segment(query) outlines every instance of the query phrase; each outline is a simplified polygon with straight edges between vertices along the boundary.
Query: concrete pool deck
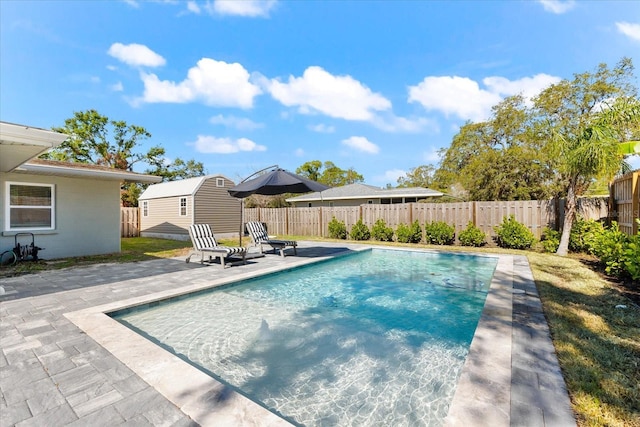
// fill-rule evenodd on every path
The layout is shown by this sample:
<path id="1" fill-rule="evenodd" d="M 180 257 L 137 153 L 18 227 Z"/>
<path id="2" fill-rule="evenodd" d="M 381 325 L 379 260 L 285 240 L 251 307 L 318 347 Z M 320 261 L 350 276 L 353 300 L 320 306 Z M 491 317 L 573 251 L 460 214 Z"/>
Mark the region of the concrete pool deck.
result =
<path id="1" fill-rule="evenodd" d="M 288 423 L 107 317 L 104 312 L 152 301 L 311 262 L 369 246 L 320 242 L 299 242 L 298 256 L 279 257 L 271 254 L 222 270 L 219 265 L 203 266 L 198 263 L 185 264 L 184 259 L 161 259 L 129 264 L 103 264 L 0 279 L 5 294 L 0 294 L 0 426 L 103 426 L 284 425 Z M 530 269 L 525 256 L 501 255 L 479 326 L 474 337 L 445 425 L 452 426 L 576 426 L 573 414 Z"/>

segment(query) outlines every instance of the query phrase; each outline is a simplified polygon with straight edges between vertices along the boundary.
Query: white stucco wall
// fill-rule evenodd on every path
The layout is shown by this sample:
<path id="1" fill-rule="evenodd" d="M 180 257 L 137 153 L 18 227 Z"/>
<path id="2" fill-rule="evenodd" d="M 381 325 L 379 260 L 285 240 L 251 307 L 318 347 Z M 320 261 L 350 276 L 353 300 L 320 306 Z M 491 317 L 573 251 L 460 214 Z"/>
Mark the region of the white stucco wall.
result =
<path id="1" fill-rule="evenodd" d="M 112 253 L 120 251 L 120 182 L 112 180 L 101 180 L 82 178 L 74 178 L 16 173 L 0 173 L 0 251 L 14 248 L 16 231 L 8 231 L 5 224 L 6 208 L 6 181 L 17 182 L 51 184 L 55 185 L 55 230 L 33 231 L 36 245 L 45 249 L 38 254 L 41 259 L 53 259 L 66 257 Z M 19 241 L 30 244 L 30 236 L 21 236 Z"/>

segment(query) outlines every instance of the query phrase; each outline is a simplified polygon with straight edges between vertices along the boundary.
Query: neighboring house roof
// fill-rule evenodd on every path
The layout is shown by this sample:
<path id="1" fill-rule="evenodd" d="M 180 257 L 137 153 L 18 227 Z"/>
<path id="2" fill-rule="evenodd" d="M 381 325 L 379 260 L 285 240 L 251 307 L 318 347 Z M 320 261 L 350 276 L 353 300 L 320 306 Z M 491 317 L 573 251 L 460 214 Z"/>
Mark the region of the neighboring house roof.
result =
<path id="1" fill-rule="evenodd" d="M 71 177 L 79 177 L 91 179 L 96 179 L 113 180 L 123 182 L 158 183 L 163 179 L 158 176 L 144 174 L 103 166 L 81 163 L 75 163 L 38 159 L 34 159 L 25 163 L 12 171 L 18 173 L 25 173 L 41 175 L 47 175 Z"/>
<path id="2" fill-rule="evenodd" d="M 204 176 L 166 182 L 152 185 L 151 185 L 145 189 L 138 199 L 141 200 L 146 200 L 160 198 L 183 196 L 193 195 L 206 180 L 213 178 L 222 178 L 229 179 L 222 175 L 208 175 Z"/>
<path id="3" fill-rule="evenodd" d="M 316 192 L 286 199 L 287 202 L 305 202 L 335 200 L 360 199 L 406 197 L 435 197 L 442 196 L 443 193 L 430 189 L 420 187 L 387 189 L 359 183 L 355 183 L 339 187 L 335 187 L 321 192 Z"/>
<path id="4" fill-rule="evenodd" d="M 31 159 L 36 157 L 49 149 L 53 148 L 65 141 L 68 137 L 68 135 L 44 129 L 32 127 L 5 122 L 0 122 L 0 172 L 9 172 Z"/>

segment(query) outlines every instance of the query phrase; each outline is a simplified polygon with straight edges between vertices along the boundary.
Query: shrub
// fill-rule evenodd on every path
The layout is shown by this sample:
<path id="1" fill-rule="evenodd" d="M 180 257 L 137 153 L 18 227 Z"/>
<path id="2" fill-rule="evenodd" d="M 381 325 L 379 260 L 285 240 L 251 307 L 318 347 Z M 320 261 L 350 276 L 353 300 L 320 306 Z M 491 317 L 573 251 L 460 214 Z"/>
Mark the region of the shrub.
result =
<path id="1" fill-rule="evenodd" d="M 422 239 L 422 230 L 418 220 L 415 220 L 411 225 L 401 224 L 398 225 L 396 232 L 397 241 L 403 243 L 419 243 Z"/>
<path id="2" fill-rule="evenodd" d="M 627 274 L 631 279 L 637 282 L 640 282 L 640 233 L 628 238 L 627 243 L 623 249 L 622 258 L 622 263 Z M 636 219 L 636 221 L 640 227 L 640 219 Z"/>
<path id="3" fill-rule="evenodd" d="M 468 224 L 466 229 L 460 232 L 458 238 L 462 246 L 471 246 L 478 247 L 482 246 L 486 244 L 486 234 L 481 230 L 477 227 L 470 221 Z"/>
<path id="4" fill-rule="evenodd" d="M 495 239 L 497 244 L 501 247 L 515 249 L 529 249 L 535 241 L 535 237 L 531 231 L 524 225 L 516 220 L 514 215 L 510 215 L 509 217 L 504 217 L 501 225 L 494 227 L 496 234 Z"/>
<path id="5" fill-rule="evenodd" d="M 351 239 L 356 240 L 369 240 L 371 236 L 370 230 L 368 228 L 363 222 L 360 218 L 353 226 L 351 229 L 350 234 Z"/>
<path id="6" fill-rule="evenodd" d="M 596 239 L 594 247 L 592 251 L 595 256 L 598 257 L 605 268 L 605 272 L 610 275 L 621 277 L 625 271 L 623 255 L 625 249 L 628 243 L 626 234 L 619 230 L 617 222 L 613 221 L 611 227 L 605 229 Z"/>
<path id="7" fill-rule="evenodd" d="M 383 241 L 388 242 L 393 240 L 394 232 L 392 228 L 387 226 L 384 219 L 378 219 L 371 229 L 371 235 L 374 240 Z"/>
<path id="8" fill-rule="evenodd" d="M 329 237 L 336 239 L 346 239 L 347 237 L 346 224 L 342 221 L 336 220 L 335 215 L 328 224 Z"/>
<path id="9" fill-rule="evenodd" d="M 605 231 L 603 224 L 593 219 L 585 220 L 579 217 L 574 223 L 571 230 L 569 244 L 569 249 L 573 252 L 586 253 L 593 254 L 597 242 Z"/>
<path id="10" fill-rule="evenodd" d="M 560 232 L 559 232 L 548 227 L 544 227 L 541 239 L 541 241 L 543 252 L 552 253 L 556 252 L 560 242 Z"/>
<path id="11" fill-rule="evenodd" d="M 433 221 L 435 222 L 425 224 L 425 238 L 427 243 L 435 244 L 440 245 L 449 245 L 453 243 L 455 238 L 455 231 L 454 227 L 442 221 Z"/>

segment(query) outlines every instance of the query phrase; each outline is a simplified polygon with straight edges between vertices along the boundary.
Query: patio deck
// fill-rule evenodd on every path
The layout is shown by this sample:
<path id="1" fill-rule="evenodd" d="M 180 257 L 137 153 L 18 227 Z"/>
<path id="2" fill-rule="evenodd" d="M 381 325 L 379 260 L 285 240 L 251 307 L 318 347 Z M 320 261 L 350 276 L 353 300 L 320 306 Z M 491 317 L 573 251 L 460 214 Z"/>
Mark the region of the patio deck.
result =
<path id="1" fill-rule="evenodd" d="M 120 306 L 175 292 L 186 292 L 226 281 L 291 267 L 359 248 L 364 245 L 300 242 L 297 255 L 284 258 L 270 254 L 227 269 L 195 263 L 186 264 L 183 259 L 160 259 L 128 264 L 103 264 L 0 279 L 5 294 L 0 294 L 0 426 L 106 426 L 285 425 L 289 424 L 247 400 L 212 394 L 219 385 L 214 380 L 198 376 L 189 365 L 177 363 L 176 358 L 150 347 L 144 338 L 124 339 L 99 317 L 103 308 Z M 520 256 L 500 256 L 499 265 L 446 422 L 450 426 L 576 426 L 527 259 Z"/>

